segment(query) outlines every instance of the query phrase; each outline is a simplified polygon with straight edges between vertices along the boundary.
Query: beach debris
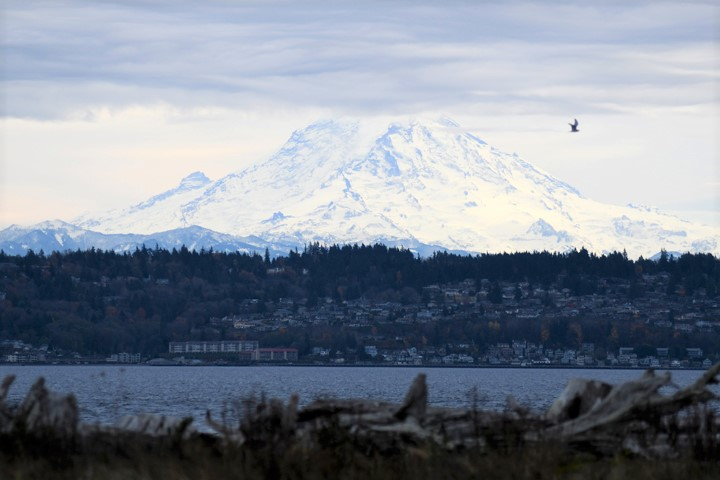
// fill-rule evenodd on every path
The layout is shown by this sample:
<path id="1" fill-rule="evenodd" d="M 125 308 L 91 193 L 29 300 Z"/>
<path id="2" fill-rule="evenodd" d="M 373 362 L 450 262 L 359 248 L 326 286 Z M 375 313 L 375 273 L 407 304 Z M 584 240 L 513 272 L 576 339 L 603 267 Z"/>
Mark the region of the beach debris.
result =
<path id="1" fill-rule="evenodd" d="M 45 385 L 45 379 L 41 377 L 33 384 L 22 402 L 16 407 L 5 402 L 11 385 L 15 379 L 14 374 L 5 378 L 0 388 L 0 430 L 4 433 L 40 433 L 66 439 L 72 439 L 76 436 L 80 422 L 77 402 L 73 394 L 63 394 L 49 391 Z"/>
<path id="2" fill-rule="evenodd" d="M 672 456 L 682 447 L 697 448 L 698 432 L 702 432 L 704 442 L 720 447 L 720 424 L 712 408 L 707 408 L 706 403 L 719 398 L 707 387 L 717 382 L 720 362 L 708 370 L 693 384 L 669 394 L 661 394 L 660 389 L 672 386 L 670 372 L 659 375 L 649 369 L 638 379 L 615 385 L 593 380 L 573 379 L 546 413 L 538 413 L 511 404 L 505 412 L 484 411 L 476 409 L 438 408 L 427 405 L 426 375 L 421 374 L 416 377 L 401 404 L 362 399 L 318 399 L 295 412 L 296 403 L 292 402 L 292 415 L 296 420 L 292 436 L 308 439 L 329 428 L 337 428 L 380 451 L 387 451 L 432 441 L 449 449 L 476 447 L 482 449 L 511 448 L 543 441 L 555 441 L 572 448 L 610 455 L 623 450 L 647 456 Z M 256 415 L 251 414 L 241 422 L 243 436 L 253 431 L 257 442 L 259 432 L 267 431 L 266 410 L 259 408 Z M 282 417 L 281 402 L 270 400 L 267 408 L 278 418 Z M 255 428 L 259 424 L 266 425 L 263 429 Z"/>
<path id="3" fill-rule="evenodd" d="M 129 415 L 124 416 L 115 424 L 115 428 L 125 431 L 130 432 L 157 437 L 172 435 L 179 435 L 183 437 L 187 437 L 198 432 L 191 424 L 193 420 L 191 417 L 180 418 L 146 413 L 139 414 Z"/>
<path id="4" fill-rule="evenodd" d="M 612 389 L 612 385 L 601 381 L 575 378 L 577 379 L 570 379 L 564 390 L 551 406 L 545 415 L 546 419 L 553 423 L 559 423 L 576 418 L 585 414 L 605 399 Z"/>
<path id="5" fill-rule="evenodd" d="M 421 373 L 415 378 L 408 391 L 401 407 L 395 413 L 395 417 L 401 420 L 411 417 L 422 423 L 425 417 L 427 409 L 428 393 L 426 382 L 426 374 Z"/>
<path id="6" fill-rule="evenodd" d="M 244 399 L 237 404 L 241 410 L 235 424 L 214 419 L 210 411 L 206 412 L 206 423 L 226 442 L 260 448 L 269 447 L 278 455 L 299 442 L 309 446 L 340 436 L 351 439 L 365 451 L 390 452 L 433 443 L 449 450 L 473 448 L 481 452 L 496 449 L 510 450 L 540 442 L 555 442 L 570 450 L 587 451 L 595 455 L 613 455 L 623 451 L 648 457 L 672 458 L 685 451 L 712 456 L 720 452 L 720 426 L 716 406 L 708 405 L 719 397 L 710 387 L 718 383 L 720 362 L 705 372 L 691 385 L 681 389 L 672 384 L 670 371 L 660 375 L 649 369 L 640 378 L 616 385 L 592 380 L 573 379 L 546 413 L 510 405 L 504 412 L 484 411 L 477 408 L 439 408 L 428 405 L 428 390 L 425 373 L 416 376 L 401 404 L 364 399 L 318 399 L 300 409 L 298 394 L 292 395 L 287 403 L 265 397 Z M 79 422 L 77 402 L 72 394 L 64 395 L 48 391 L 42 378 L 38 379 L 19 406 L 8 405 L 6 398 L 14 377 L 9 375 L 0 386 L 0 430 L 3 434 L 52 432 L 59 438 L 73 438 L 77 435 L 115 435 L 129 433 L 151 439 L 178 439 L 206 435 L 191 427 L 192 418 L 179 419 L 160 415 L 142 414 L 123 417 L 113 427 L 87 428 Z"/>

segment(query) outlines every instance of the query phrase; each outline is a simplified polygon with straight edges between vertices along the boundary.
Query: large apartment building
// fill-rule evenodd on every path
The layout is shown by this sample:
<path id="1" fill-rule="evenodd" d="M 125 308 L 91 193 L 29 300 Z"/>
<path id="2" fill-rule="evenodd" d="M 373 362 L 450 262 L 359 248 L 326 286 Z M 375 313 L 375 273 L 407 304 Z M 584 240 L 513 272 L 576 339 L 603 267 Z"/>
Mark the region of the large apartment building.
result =
<path id="1" fill-rule="evenodd" d="M 258 361 L 262 362 L 285 361 L 298 361 L 298 350 L 294 348 L 259 348 L 259 341 L 188 341 L 184 342 L 169 342 L 169 352 L 175 354 L 237 354 L 240 361 Z"/>
<path id="2" fill-rule="evenodd" d="M 255 351 L 252 359 L 256 361 L 298 361 L 298 350 L 293 348 L 262 348 Z"/>
<path id="3" fill-rule="evenodd" d="M 259 341 L 188 341 L 184 342 L 169 342 L 169 353 L 192 353 L 196 354 L 207 353 L 230 353 L 253 352 L 259 349 Z"/>

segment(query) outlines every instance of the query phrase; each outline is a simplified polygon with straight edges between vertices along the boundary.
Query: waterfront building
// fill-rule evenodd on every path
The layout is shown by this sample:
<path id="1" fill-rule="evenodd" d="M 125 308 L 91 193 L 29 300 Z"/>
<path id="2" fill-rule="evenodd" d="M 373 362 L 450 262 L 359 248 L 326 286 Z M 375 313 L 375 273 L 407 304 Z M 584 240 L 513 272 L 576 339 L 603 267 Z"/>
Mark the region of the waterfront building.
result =
<path id="1" fill-rule="evenodd" d="M 259 348 L 254 351 L 253 359 L 257 361 L 298 361 L 298 350 L 293 348 Z"/>
<path id="2" fill-rule="evenodd" d="M 197 341 L 175 342 L 169 342 L 169 353 L 188 353 L 199 354 L 222 353 L 238 353 L 258 350 L 260 342 L 256 341 L 241 340 L 243 341 L 233 340 L 232 341 L 224 340 L 222 341 Z"/>

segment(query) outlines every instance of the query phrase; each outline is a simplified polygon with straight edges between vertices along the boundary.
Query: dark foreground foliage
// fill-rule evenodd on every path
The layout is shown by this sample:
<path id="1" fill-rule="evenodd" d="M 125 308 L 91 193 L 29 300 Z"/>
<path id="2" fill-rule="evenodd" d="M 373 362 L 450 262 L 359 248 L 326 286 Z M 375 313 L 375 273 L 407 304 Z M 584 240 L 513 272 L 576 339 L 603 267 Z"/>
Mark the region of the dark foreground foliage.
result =
<path id="1" fill-rule="evenodd" d="M 273 479 L 468 479 L 474 478 L 493 479 L 642 479 L 720 478 L 720 456 L 698 458 L 694 455 L 672 460 L 650 460 L 621 453 L 609 459 L 567 450 L 558 444 L 548 443 L 486 451 L 467 450 L 450 452 L 432 444 L 417 445 L 393 452 L 375 452 L 363 441 L 339 429 L 319 432 L 312 447 L 291 441 L 278 450 L 278 445 L 242 446 L 209 436 L 195 436 L 188 439 L 154 439 L 136 434 L 90 436 L 81 444 L 58 444 L 52 436 L 42 437 L 3 436 L 0 441 L 0 478 L 11 479 Z"/>

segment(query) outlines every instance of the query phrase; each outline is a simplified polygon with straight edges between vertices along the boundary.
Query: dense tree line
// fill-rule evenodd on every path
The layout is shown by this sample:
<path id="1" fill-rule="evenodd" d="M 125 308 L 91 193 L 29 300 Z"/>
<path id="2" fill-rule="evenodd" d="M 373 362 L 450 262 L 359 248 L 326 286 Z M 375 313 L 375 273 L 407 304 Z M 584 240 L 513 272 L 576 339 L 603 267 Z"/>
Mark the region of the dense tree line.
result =
<path id="1" fill-rule="evenodd" d="M 606 292 L 608 282 L 600 279 L 634 280 L 645 274 L 665 273 L 670 277 L 666 294 L 691 296 L 700 289 L 715 297 L 720 283 L 720 261 L 710 254 L 686 254 L 676 259 L 663 253 L 658 261 L 629 259 L 623 252 L 597 256 L 584 249 L 562 254 L 545 252 L 489 254 L 470 256 L 439 252 L 428 258 L 420 258 L 408 250 L 380 245 L 312 245 L 280 257 L 243 253 L 223 253 L 206 250 L 144 248 L 125 253 L 92 249 L 49 254 L 30 252 L 23 256 L 0 255 L 0 338 L 15 339 L 85 353 L 106 354 L 125 350 L 150 354 L 166 351 L 168 341 L 225 337 L 229 332 L 208 327 L 209 318 L 245 313 L 261 313 L 285 297 L 312 308 L 327 297 L 338 301 L 362 298 L 412 304 L 422 301 L 423 286 L 484 279 L 496 286 L 501 282 L 525 282 L 538 286 L 560 285 L 578 295 Z M 433 325 L 410 331 L 405 327 L 396 327 L 399 335 L 422 342 L 447 340 L 457 334 L 481 342 L 507 337 L 518 326 L 506 325 L 496 334 L 471 323 L 460 325 Z M 325 338 L 330 344 L 356 345 L 356 336 L 340 325 L 290 332 L 274 332 L 263 337 L 264 344 L 295 345 L 303 349 Z M 572 327 L 562 324 L 548 326 L 556 337 L 572 337 Z M 609 326 L 598 326 L 604 337 L 612 338 Z M 642 287 L 628 291 L 628 296 L 642 296 Z"/>

